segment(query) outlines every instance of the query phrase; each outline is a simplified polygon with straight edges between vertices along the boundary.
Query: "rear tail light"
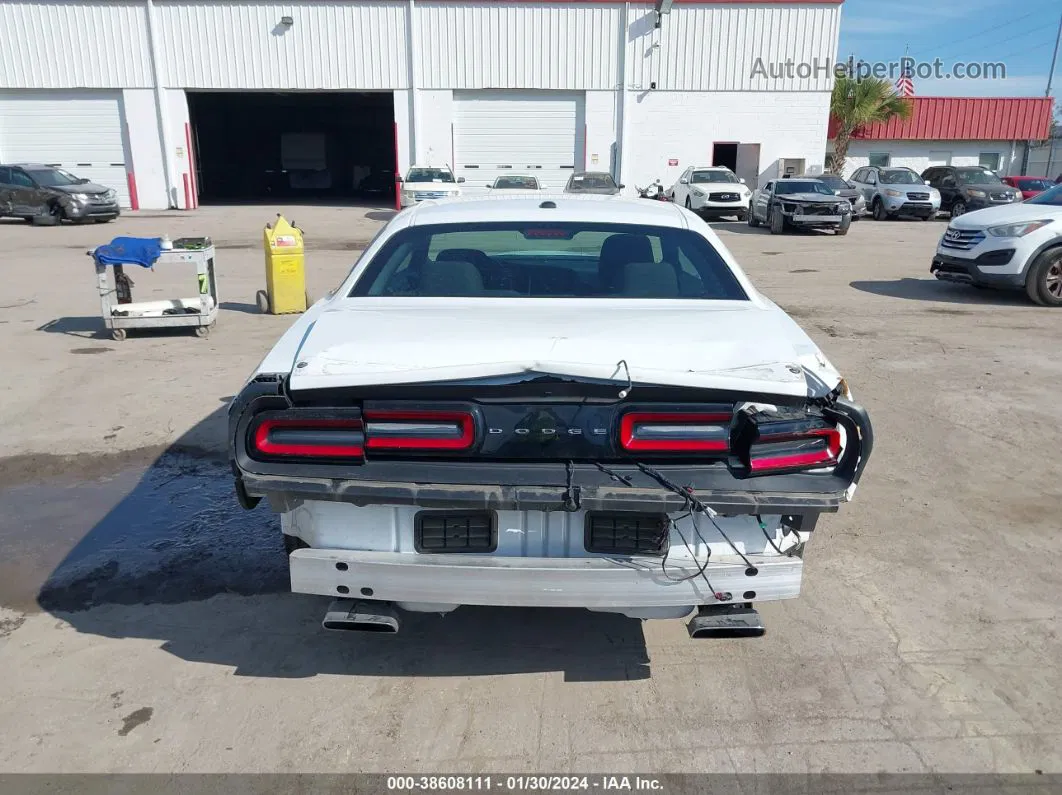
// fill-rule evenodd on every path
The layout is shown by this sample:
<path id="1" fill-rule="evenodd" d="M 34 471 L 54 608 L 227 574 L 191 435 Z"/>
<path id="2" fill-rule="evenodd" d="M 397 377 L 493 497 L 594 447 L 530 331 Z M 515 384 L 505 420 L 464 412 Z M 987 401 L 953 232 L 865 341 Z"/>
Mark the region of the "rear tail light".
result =
<path id="1" fill-rule="evenodd" d="M 250 437 L 252 451 L 256 458 L 286 458 L 291 457 L 343 459 L 361 459 L 364 454 L 364 437 L 362 420 L 355 418 L 317 418 L 267 417 L 258 420 L 251 430 Z"/>
<path id="2" fill-rule="evenodd" d="M 411 410 L 391 410 L 376 409 L 364 411 L 366 442 L 366 447 L 370 450 L 415 451 L 460 451 L 469 449 L 475 444 L 476 431 L 474 418 L 471 413 L 460 411 Z"/>
<path id="3" fill-rule="evenodd" d="M 759 423 L 753 429 L 747 450 L 745 463 L 752 475 L 793 472 L 832 467 L 839 462 L 843 447 L 842 433 L 839 429 L 821 418 L 808 418 L 803 420 Z"/>
<path id="4" fill-rule="evenodd" d="M 630 452 L 664 453 L 725 452 L 729 449 L 729 436 L 732 417 L 730 413 L 686 412 L 650 412 L 634 411 L 623 415 L 620 424 L 620 443 L 623 449 Z"/>

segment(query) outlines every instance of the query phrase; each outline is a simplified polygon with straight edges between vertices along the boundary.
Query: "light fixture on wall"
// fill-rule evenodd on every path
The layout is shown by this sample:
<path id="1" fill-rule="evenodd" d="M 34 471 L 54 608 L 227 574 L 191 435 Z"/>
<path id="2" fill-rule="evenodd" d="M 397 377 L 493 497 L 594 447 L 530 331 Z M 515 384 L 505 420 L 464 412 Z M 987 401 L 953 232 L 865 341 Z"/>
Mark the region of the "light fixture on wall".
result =
<path id="1" fill-rule="evenodd" d="M 655 27 L 660 29 L 662 16 L 670 13 L 672 8 L 673 0 L 657 0 L 655 7 L 656 18 L 655 19 Z"/>
<path id="2" fill-rule="evenodd" d="M 282 26 L 288 28 L 292 27 L 294 23 L 294 20 L 292 16 L 282 16 L 279 23 L 281 27 Z"/>

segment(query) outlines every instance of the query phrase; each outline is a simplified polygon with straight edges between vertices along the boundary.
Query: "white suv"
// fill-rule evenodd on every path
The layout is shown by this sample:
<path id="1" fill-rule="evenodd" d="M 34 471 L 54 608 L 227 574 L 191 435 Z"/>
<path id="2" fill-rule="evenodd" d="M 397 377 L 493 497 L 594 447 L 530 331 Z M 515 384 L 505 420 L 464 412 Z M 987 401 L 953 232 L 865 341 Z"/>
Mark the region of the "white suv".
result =
<path id="1" fill-rule="evenodd" d="M 436 200 L 460 197 L 462 193 L 459 183 L 465 182 L 464 177 L 456 178 L 448 166 L 439 167 L 414 165 L 408 171 L 404 179 L 400 179 L 400 201 L 403 208 L 411 206 L 425 200 Z"/>
<path id="2" fill-rule="evenodd" d="M 695 212 L 706 219 L 728 216 L 736 217 L 740 221 L 746 220 L 752 194 L 742 178 L 738 178 L 729 168 L 716 166 L 689 167 L 668 192 L 669 197 L 675 202 Z"/>
<path id="3" fill-rule="evenodd" d="M 1024 290 L 1030 299 L 1041 305 L 1062 307 L 1062 184 L 1021 203 L 978 210 L 952 219 L 940 242 L 930 270 L 938 279 L 971 284 L 977 287 Z"/>

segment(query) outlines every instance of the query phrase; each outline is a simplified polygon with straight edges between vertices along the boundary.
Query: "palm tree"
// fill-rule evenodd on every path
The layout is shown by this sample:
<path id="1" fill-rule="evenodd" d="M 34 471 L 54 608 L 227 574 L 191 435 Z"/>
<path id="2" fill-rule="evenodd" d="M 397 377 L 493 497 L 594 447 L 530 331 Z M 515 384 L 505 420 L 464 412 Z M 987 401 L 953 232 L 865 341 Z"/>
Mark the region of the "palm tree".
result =
<path id="1" fill-rule="evenodd" d="M 843 172 L 851 139 L 860 128 L 877 123 L 885 122 L 895 117 L 905 120 L 911 117 L 912 103 L 899 95 L 889 81 L 875 78 L 859 79 L 840 75 L 836 79 L 831 98 L 830 114 L 836 126 L 833 160 L 831 166 L 833 172 L 839 174 Z"/>

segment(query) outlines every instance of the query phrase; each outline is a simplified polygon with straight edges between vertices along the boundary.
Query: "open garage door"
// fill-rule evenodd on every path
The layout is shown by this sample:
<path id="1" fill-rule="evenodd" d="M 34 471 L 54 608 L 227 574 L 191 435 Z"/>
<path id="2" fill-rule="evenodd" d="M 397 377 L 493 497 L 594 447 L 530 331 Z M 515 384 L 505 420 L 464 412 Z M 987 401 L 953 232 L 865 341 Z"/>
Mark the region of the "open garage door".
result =
<path id="1" fill-rule="evenodd" d="M 508 91 L 454 91 L 454 151 L 456 175 L 464 178 L 471 188 L 482 188 L 499 176 L 510 174 L 527 174 L 536 176 L 551 189 L 562 190 L 572 172 L 583 167 L 585 118 L 583 94 L 545 91 L 512 92 Z"/>
<path id="2" fill-rule="evenodd" d="M 61 167 L 76 175 L 113 189 L 117 192 L 122 207 L 129 207 L 127 168 L 128 158 L 123 131 L 123 116 L 120 92 L 77 90 L 73 91 L 0 91 L 0 162 L 10 163 L 23 162 L 39 163 Z"/>
<path id="3" fill-rule="evenodd" d="M 195 146 L 199 196 L 201 203 L 269 201 L 273 199 L 343 201 L 360 198 L 387 203 L 393 202 L 395 156 L 394 101 L 392 92 L 312 92 L 307 91 L 191 92 L 187 93 Z"/>

